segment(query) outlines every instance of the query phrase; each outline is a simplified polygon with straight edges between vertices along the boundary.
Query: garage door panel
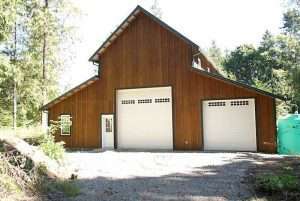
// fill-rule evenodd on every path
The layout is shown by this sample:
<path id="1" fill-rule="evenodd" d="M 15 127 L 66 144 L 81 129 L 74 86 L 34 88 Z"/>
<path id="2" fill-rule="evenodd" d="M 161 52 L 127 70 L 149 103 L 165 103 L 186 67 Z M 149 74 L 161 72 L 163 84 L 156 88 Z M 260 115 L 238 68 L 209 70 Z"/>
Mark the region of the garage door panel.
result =
<path id="1" fill-rule="evenodd" d="M 171 87 L 159 87 L 157 88 L 152 88 L 130 89 L 118 90 L 117 95 L 117 122 L 118 148 L 123 149 L 173 149 L 172 124 L 172 104 Z"/>
<path id="2" fill-rule="evenodd" d="M 254 99 L 236 99 L 232 100 L 212 100 L 203 102 L 203 117 L 204 139 L 204 150 L 231 150 L 252 151 L 256 151 L 256 134 L 255 111 L 255 103 Z"/>

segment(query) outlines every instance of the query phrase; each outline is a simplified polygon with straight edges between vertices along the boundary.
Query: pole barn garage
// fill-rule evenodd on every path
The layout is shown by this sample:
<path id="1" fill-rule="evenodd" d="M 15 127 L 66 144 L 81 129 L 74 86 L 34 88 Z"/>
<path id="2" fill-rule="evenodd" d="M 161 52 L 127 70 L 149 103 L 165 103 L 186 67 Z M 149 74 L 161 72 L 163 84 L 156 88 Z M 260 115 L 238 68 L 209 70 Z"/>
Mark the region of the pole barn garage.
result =
<path id="1" fill-rule="evenodd" d="M 55 99 L 42 107 L 43 110 L 48 112 L 48 119 L 61 121 L 61 130 L 55 134 L 56 141 L 64 141 L 69 148 L 133 149 L 140 150 L 146 149 L 153 150 L 212 150 L 276 152 L 276 120 L 275 99 L 282 99 L 282 97 L 223 77 L 216 67 L 201 51 L 200 47 L 138 5 L 92 56 L 89 60 L 98 66 L 99 70 L 98 74 Z"/>

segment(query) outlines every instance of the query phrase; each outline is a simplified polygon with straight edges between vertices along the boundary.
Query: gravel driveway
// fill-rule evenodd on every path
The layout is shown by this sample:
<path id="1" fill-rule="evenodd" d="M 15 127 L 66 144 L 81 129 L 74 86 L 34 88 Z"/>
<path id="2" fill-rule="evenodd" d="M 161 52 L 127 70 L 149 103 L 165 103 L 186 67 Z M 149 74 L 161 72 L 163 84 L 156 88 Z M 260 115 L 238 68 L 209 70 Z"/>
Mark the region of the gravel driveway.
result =
<path id="1" fill-rule="evenodd" d="M 253 167 L 265 159 L 280 156 L 251 153 L 205 153 L 201 152 L 193 153 L 168 152 L 164 153 L 148 152 L 123 152 L 105 151 L 107 152 L 96 153 L 78 152 L 68 153 L 67 157 L 70 162 L 78 171 L 78 178 L 77 183 L 81 189 L 81 194 L 73 200 L 87 201 L 104 200 L 191 200 L 244 200 L 251 197 L 251 192 L 247 185 L 244 181 L 249 168 Z"/>

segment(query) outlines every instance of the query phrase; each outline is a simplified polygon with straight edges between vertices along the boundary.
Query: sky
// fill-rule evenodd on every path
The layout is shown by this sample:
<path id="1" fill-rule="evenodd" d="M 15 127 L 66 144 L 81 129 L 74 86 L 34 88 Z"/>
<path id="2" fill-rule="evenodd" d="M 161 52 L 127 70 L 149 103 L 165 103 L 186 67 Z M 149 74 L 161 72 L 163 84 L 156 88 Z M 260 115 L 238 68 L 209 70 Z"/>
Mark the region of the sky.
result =
<path id="1" fill-rule="evenodd" d="M 239 45 L 244 44 L 251 44 L 258 45 L 264 32 L 268 30 L 273 34 L 278 34 L 282 25 L 282 15 L 284 8 L 282 0 L 180 0 L 158 0 L 158 5 L 162 11 L 162 20 L 179 32 L 190 39 L 197 44 L 203 49 L 207 49 L 210 45 L 212 40 L 215 40 L 218 46 L 224 50 L 232 50 Z M 88 59 L 106 39 L 129 14 L 138 4 L 149 11 L 155 0 L 70 0 L 80 11 L 80 17 L 76 18 L 73 23 L 76 28 L 77 41 L 71 46 L 74 58 L 67 68 L 69 73 L 63 73 L 60 83 L 61 92 L 75 86 L 86 80 L 95 74 L 95 67 Z"/>

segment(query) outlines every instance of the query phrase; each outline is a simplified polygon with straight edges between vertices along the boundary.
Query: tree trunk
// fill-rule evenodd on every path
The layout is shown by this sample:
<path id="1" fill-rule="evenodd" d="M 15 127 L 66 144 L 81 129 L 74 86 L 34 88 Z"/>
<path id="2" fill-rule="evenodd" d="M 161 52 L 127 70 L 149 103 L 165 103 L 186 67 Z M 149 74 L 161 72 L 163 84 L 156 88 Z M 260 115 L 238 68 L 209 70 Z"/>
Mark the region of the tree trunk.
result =
<path id="1" fill-rule="evenodd" d="M 47 71 L 46 66 L 46 62 L 47 44 L 47 24 L 46 22 L 44 26 L 43 41 L 42 59 L 42 70 L 43 88 L 44 88 L 42 92 L 42 99 L 43 97 L 42 104 L 44 105 L 46 103 L 47 95 L 46 79 L 47 77 L 46 75 Z M 48 0 L 45 0 L 44 11 L 45 14 L 48 8 Z"/>
<path id="2" fill-rule="evenodd" d="M 17 84 L 16 75 L 17 51 L 17 21 L 15 21 L 14 28 L 14 45 L 13 56 L 12 60 L 14 65 L 13 74 L 13 128 L 16 133 L 17 123 Z"/>
<path id="3" fill-rule="evenodd" d="M 52 178 L 67 179 L 76 178 L 74 171 L 69 168 L 62 166 L 56 161 L 52 159 L 47 156 L 37 147 L 28 144 L 28 143 L 21 139 L 17 137 L 10 135 L 2 134 L 4 135 L 0 135 L 0 140 L 9 145 L 18 151 L 23 155 L 29 158 L 33 161 L 36 166 L 40 166 L 41 165 L 46 167 L 45 173 L 50 177 Z"/>
<path id="4" fill-rule="evenodd" d="M 13 96 L 13 128 L 16 133 L 17 123 L 17 85 L 15 79 L 14 81 Z"/>

